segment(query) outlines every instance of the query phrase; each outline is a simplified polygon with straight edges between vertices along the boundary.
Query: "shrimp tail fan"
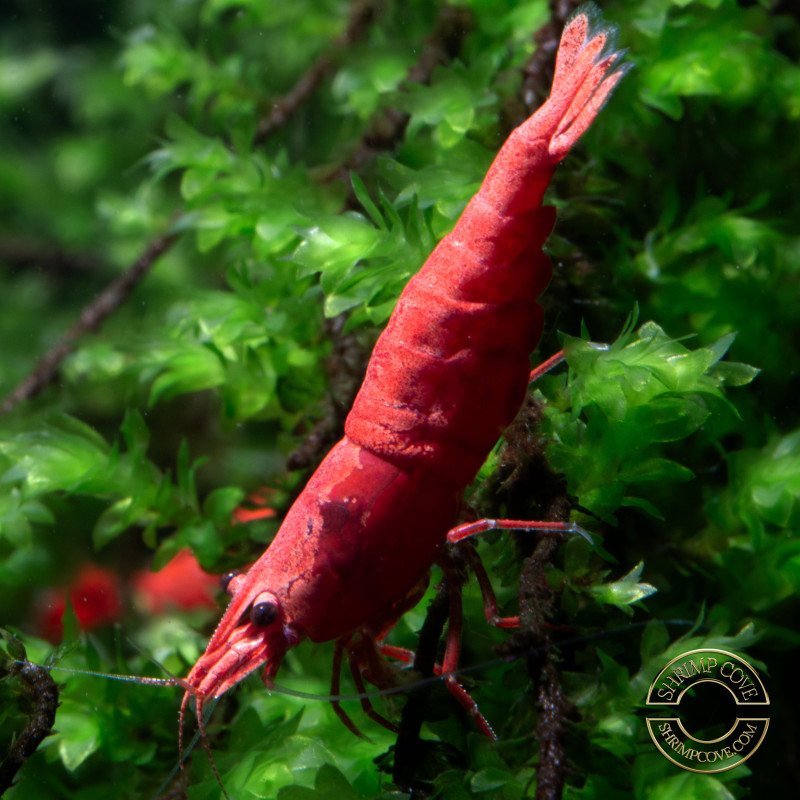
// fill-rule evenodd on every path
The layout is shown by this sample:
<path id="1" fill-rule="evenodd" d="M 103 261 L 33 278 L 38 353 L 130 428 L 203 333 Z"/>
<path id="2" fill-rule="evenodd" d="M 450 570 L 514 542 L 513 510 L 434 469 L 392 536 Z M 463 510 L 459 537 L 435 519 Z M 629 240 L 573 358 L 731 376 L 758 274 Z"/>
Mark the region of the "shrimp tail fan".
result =
<path id="1" fill-rule="evenodd" d="M 490 168 L 481 190 L 481 195 L 503 215 L 517 216 L 541 206 L 542 198 L 555 168 L 589 127 L 631 65 L 621 63 L 625 51 L 614 49 L 618 31 L 614 26 L 604 23 L 597 7 L 590 2 L 579 7 L 569 19 L 563 31 L 557 55 L 552 88 L 549 98 L 532 116 L 513 131 Z"/>
<path id="2" fill-rule="evenodd" d="M 561 160 L 589 127 L 617 85 L 632 65 L 621 61 L 626 51 L 616 49 L 617 30 L 615 26 L 603 22 L 599 10 L 592 2 L 579 7 L 570 17 L 564 29 L 557 57 L 552 89 L 549 99 L 539 113 L 552 119 L 553 131 L 548 150 L 557 161 Z"/>

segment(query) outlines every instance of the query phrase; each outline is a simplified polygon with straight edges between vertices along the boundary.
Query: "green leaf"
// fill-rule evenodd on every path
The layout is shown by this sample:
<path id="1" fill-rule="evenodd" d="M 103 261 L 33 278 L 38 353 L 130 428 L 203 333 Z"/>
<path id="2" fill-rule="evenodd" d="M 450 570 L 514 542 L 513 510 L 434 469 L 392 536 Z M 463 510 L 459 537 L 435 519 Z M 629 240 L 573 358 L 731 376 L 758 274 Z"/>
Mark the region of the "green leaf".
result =
<path id="1" fill-rule="evenodd" d="M 224 549 L 213 522 L 205 521 L 187 525 L 181 529 L 181 539 L 191 547 L 204 569 L 212 569 L 222 555 Z"/>
<path id="2" fill-rule="evenodd" d="M 621 506 L 638 508 L 653 517 L 660 520 L 664 520 L 665 518 L 661 512 L 650 502 L 643 498 L 627 496 L 621 501 Z"/>
<path id="3" fill-rule="evenodd" d="M 127 411 L 120 427 L 127 449 L 133 452 L 144 454 L 147 450 L 149 442 L 149 431 L 143 417 L 139 411 L 135 409 L 131 409 Z"/>
<path id="4" fill-rule="evenodd" d="M 319 797 L 332 797 L 341 798 L 341 800 L 358 800 L 358 795 L 354 790 L 343 774 L 334 766 L 330 764 L 323 764 L 317 773 L 315 780 L 315 789 Z"/>
<path id="5" fill-rule="evenodd" d="M 0 104 L 5 105 L 11 102 L 15 102 L 36 90 L 40 85 L 49 80 L 56 74 L 60 64 L 60 59 L 56 52 L 40 47 L 23 55 L 4 54 L 0 61 Z"/>
<path id="6" fill-rule="evenodd" d="M 645 564 L 640 561 L 631 571 L 617 581 L 589 587 L 589 591 L 599 602 L 613 605 L 624 610 L 630 605 L 652 595 L 657 592 L 657 588 L 650 584 L 639 581 Z"/>
<path id="7" fill-rule="evenodd" d="M 361 205 L 367 212 L 370 218 L 377 227 L 386 231 L 387 226 L 378 208 L 373 201 L 362 179 L 355 173 L 351 173 L 350 179 L 356 197 Z"/>
<path id="8" fill-rule="evenodd" d="M 624 482 L 635 483 L 649 481 L 672 481 L 676 482 L 690 480 L 693 476 L 692 471 L 672 460 L 660 458 L 653 458 L 638 463 L 620 471 L 619 476 Z"/>
<path id="9" fill-rule="evenodd" d="M 57 489 L 72 489 L 90 482 L 107 463 L 112 450 L 97 432 L 87 425 L 74 418 L 60 416 L 36 429 L 16 435 L 0 443 L 0 452 L 15 462 L 15 467 L 2 478 L 7 481 L 16 480 L 23 476 L 26 486 L 32 494 L 40 494 Z"/>
<path id="10" fill-rule="evenodd" d="M 100 741 L 100 731 L 98 719 L 78 711 L 71 711 L 67 708 L 63 708 L 58 712 L 57 725 L 57 745 L 59 756 L 66 769 L 72 773 L 76 770 L 93 754 L 97 751 Z"/>
<path id="11" fill-rule="evenodd" d="M 748 385 L 762 370 L 746 364 L 734 362 L 723 362 L 714 366 L 713 374 L 719 377 L 725 385 L 735 387 Z"/>
<path id="12" fill-rule="evenodd" d="M 241 489 L 236 487 L 219 487 L 208 494 L 204 500 L 202 507 L 203 513 L 209 517 L 216 525 L 224 525 L 230 521 L 233 510 L 240 505 L 245 496 L 245 492 Z"/>
<path id="13" fill-rule="evenodd" d="M 25 647 L 22 641 L 16 636 L 8 630 L 0 628 L 0 639 L 4 640 L 6 649 L 10 657 L 19 661 L 27 661 L 27 655 Z"/>
<path id="14" fill-rule="evenodd" d="M 93 542 L 96 549 L 100 549 L 106 545 L 138 520 L 140 512 L 140 506 L 135 502 L 133 497 L 124 497 L 114 503 L 103 512 L 94 527 L 93 532 Z"/>
<path id="15" fill-rule="evenodd" d="M 507 771 L 494 767 L 489 767 L 474 774 L 470 780 L 470 787 L 473 792 L 479 793 L 492 792 L 501 788 L 509 783 L 513 782 L 513 776 Z"/>
<path id="16" fill-rule="evenodd" d="M 735 796 L 717 777 L 713 776 L 690 773 L 683 773 L 658 782 L 651 786 L 648 795 L 649 800 L 734 800 Z"/>
<path id="17" fill-rule="evenodd" d="M 199 391 L 221 385 L 224 380 L 224 371 L 218 355 L 208 348 L 200 345 L 191 345 L 184 348 L 174 348 L 171 353 L 164 353 L 160 361 L 161 373 L 153 382 L 150 392 L 149 402 L 151 406 L 161 401 L 186 393 Z"/>

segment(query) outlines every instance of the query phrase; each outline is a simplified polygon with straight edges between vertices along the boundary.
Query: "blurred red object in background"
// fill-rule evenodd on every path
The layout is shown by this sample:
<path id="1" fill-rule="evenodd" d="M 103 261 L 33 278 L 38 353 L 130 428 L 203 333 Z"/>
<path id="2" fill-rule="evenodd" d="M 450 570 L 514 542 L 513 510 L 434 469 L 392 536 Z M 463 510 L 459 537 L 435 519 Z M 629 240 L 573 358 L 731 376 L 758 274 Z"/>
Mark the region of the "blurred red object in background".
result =
<path id="1" fill-rule="evenodd" d="M 53 588 L 45 590 L 38 600 L 34 617 L 34 629 L 39 636 L 55 644 L 63 639 L 63 618 L 68 594 L 81 630 L 88 631 L 118 621 L 123 615 L 122 584 L 120 577 L 114 571 L 92 564 L 84 564 L 74 580 L 67 588 Z M 133 575 L 130 582 L 136 604 L 145 614 L 158 615 L 171 609 L 188 610 L 199 608 L 215 609 L 217 605 L 214 598 L 219 586 L 219 576 L 204 572 L 190 549 L 183 549 L 159 571 L 140 570 Z"/>
<path id="2" fill-rule="evenodd" d="M 219 587 L 219 576 L 204 572 L 190 549 L 180 550 L 160 571 L 141 570 L 133 575 L 131 582 L 135 597 L 135 601 L 142 611 L 149 614 L 159 614 L 171 608 L 186 610 L 198 608 L 216 609 L 215 594 Z"/>
<path id="3" fill-rule="evenodd" d="M 262 519 L 271 519 L 276 517 L 277 513 L 270 505 L 276 492 L 272 487 L 265 486 L 256 490 L 247 497 L 245 502 L 254 508 L 247 508 L 244 504 L 233 510 L 231 524 L 246 524 L 250 522 Z"/>
<path id="4" fill-rule="evenodd" d="M 60 642 L 63 636 L 63 617 L 66 606 L 66 597 L 68 593 L 81 629 L 86 631 L 115 622 L 121 617 L 123 609 L 120 580 L 113 571 L 91 564 L 84 564 L 71 586 L 66 589 L 47 589 L 39 601 L 35 622 L 36 633 L 54 644 Z"/>

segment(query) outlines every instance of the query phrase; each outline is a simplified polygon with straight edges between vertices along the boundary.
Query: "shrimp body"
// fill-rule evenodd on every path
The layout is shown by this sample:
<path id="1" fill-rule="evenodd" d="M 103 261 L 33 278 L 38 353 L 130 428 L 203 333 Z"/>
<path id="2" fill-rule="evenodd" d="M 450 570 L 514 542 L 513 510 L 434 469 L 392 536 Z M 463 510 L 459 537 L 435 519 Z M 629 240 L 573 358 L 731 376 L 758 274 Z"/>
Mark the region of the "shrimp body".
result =
<path id="1" fill-rule="evenodd" d="M 608 51 L 609 30 L 592 25 L 597 11 L 583 7 L 567 23 L 558 52 L 552 94 L 543 106 L 511 134 L 451 233 L 440 242 L 417 275 L 407 285 L 386 328 L 375 346 L 362 386 L 345 423 L 345 436 L 327 455 L 289 511 L 272 543 L 248 572 L 230 579 L 227 589 L 233 597 L 205 652 L 188 675 L 182 713 L 193 694 L 199 713 L 205 698 L 218 696 L 262 664 L 266 683 L 275 675 L 285 651 L 303 639 L 346 642 L 359 630 L 376 636 L 419 599 L 432 564 L 440 558 L 463 491 L 523 402 L 530 373 L 529 355 L 542 335 L 542 311 L 536 301 L 551 277 L 551 264 L 541 249 L 555 222 L 555 211 L 541 202 L 555 167 L 590 124 L 625 71 L 616 67 L 621 53 Z"/>

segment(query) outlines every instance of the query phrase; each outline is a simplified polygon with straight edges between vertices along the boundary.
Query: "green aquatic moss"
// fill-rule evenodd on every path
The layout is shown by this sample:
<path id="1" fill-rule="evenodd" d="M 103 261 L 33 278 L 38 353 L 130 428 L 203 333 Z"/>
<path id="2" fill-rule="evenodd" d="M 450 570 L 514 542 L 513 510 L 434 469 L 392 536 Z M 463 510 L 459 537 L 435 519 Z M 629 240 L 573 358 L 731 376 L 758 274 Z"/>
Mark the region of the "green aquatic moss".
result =
<path id="1" fill-rule="evenodd" d="M 87 560 L 104 563 L 126 578 L 154 554 L 157 566 L 188 545 L 208 571 L 222 572 L 255 559 L 276 530 L 275 520 L 233 525 L 232 513 L 250 491 L 266 483 L 280 514 L 308 473 L 285 468 L 286 458 L 342 400 L 403 286 L 458 217 L 511 126 L 525 115 L 522 68 L 537 48 L 532 37 L 552 13 L 544 0 L 466 0 L 460 4 L 448 55 L 425 82 L 405 79 L 434 31 L 445 3 L 390 0 L 352 42 L 342 45 L 350 6 L 343 0 L 106 3 L 102 19 L 87 1 L 69 12 L 20 10 L 0 31 L 0 273 L 2 284 L 0 389 L 8 394 L 100 291 L 166 229 L 180 237 L 99 331 L 81 337 L 53 385 L 0 420 L 0 623 L 16 630 L 0 654 L 0 756 L 28 712 L 8 666 L 17 657 L 67 669 L 154 676 L 183 675 L 201 652 L 219 614 L 204 609 L 149 618 L 129 602 L 118 626 L 85 634 L 68 606 L 64 645 L 55 649 L 36 636 L 36 607 L 48 588 L 65 584 Z M 797 644 L 799 461 L 797 393 L 800 127 L 800 24 L 785 3 L 724 0 L 610 0 L 600 3 L 634 66 L 586 138 L 557 173 L 549 196 L 560 221 L 548 245 L 556 271 L 544 301 L 547 326 L 536 361 L 565 346 L 567 364 L 533 387 L 531 424 L 514 426 L 489 458 L 467 497 L 487 513 L 547 513 L 554 491 L 592 538 L 568 537 L 544 569 L 555 624 L 571 631 L 554 662 L 564 697 L 565 798 L 730 798 L 793 786 L 789 763 L 790 649 Z M 253 678 L 222 700 L 207 724 L 217 769 L 235 798 L 398 798 L 391 779 L 394 737 L 345 704 L 372 741 L 354 740 L 324 701 L 270 693 Z M 176 783 L 176 690 L 53 671 L 62 688 L 55 732 L 21 769 L 10 799 L 152 797 Z M 474 582 L 465 589 L 464 681 L 500 734 L 497 746 L 479 737 L 440 684 L 430 696 L 421 771 L 435 797 L 534 797 L 543 752 L 540 708 L 524 658 L 499 662 L 494 649 L 508 634 L 487 628 Z M 777 709 L 764 749 L 746 766 L 718 776 L 681 773 L 653 749 L 642 721 L 642 702 L 650 681 L 671 656 L 698 646 L 737 650 L 761 667 Z M 478 543 L 504 613 L 516 614 L 525 543 L 494 533 Z M 304 644 L 288 656 L 278 683 L 324 697 L 329 688 L 331 646 Z M 264 137 L 258 130 L 278 99 L 322 56 L 330 68 L 306 101 Z M 220 796 L 206 756 L 196 747 L 187 764 L 188 798 Z M 413 648 L 425 615 L 425 601 L 399 623 L 393 641 Z M 384 715 L 400 718 L 403 694 L 374 700 Z"/>

